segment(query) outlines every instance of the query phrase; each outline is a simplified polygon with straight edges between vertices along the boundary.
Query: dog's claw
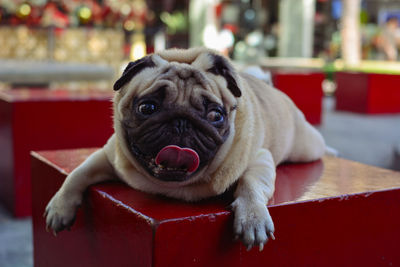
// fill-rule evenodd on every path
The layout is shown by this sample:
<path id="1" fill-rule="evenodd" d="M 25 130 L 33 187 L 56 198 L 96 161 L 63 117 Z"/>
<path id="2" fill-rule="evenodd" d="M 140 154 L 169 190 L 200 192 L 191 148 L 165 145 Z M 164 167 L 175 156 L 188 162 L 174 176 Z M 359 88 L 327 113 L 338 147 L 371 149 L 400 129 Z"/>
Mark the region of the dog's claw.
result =
<path id="1" fill-rule="evenodd" d="M 49 233 L 50 230 L 55 237 L 58 233 L 65 229 L 71 230 L 70 229 L 75 220 L 76 209 L 80 203 L 81 199 L 77 196 L 74 201 L 71 201 L 72 197 L 66 198 L 61 196 L 57 193 L 51 200 L 48 204 L 45 211 L 46 221 L 46 229 Z"/>
<path id="2" fill-rule="evenodd" d="M 273 232 L 269 232 L 268 234 L 271 239 L 274 240 L 275 240 L 275 237 Z"/>
<path id="3" fill-rule="evenodd" d="M 235 214 L 234 223 L 234 232 L 236 236 L 240 237 L 243 244 L 244 244 L 248 251 L 254 246 L 259 246 L 259 250 L 262 251 L 269 238 L 275 239 L 273 234 L 274 228 L 273 222 L 271 217 L 266 206 L 264 205 L 256 205 L 251 202 L 245 201 L 242 199 L 236 199 L 232 204 L 233 209 Z"/>

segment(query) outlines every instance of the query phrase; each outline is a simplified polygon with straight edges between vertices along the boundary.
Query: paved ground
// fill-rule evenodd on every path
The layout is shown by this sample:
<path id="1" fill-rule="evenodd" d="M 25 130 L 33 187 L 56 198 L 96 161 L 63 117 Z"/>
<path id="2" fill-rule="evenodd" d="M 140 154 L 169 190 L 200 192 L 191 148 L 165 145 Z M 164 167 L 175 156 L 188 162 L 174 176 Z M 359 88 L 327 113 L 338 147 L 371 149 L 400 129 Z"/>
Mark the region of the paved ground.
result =
<path id="1" fill-rule="evenodd" d="M 339 151 L 341 157 L 361 162 L 367 164 L 390 169 L 400 170 L 400 115 L 366 115 L 347 112 L 337 112 L 333 109 L 335 104 L 333 98 L 325 98 L 324 105 L 323 121 L 322 125 L 318 128 L 324 137 L 328 145 L 334 147 Z"/>
<path id="2" fill-rule="evenodd" d="M 33 251 L 32 241 L 31 224 L 31 219 L 16 220 L 11 217 L 1 206 L 0 209 L 0 267 L 29 267 L 33 266 L 33 257 L 32 259 Z"/>
<path id="3" fill-rule="evenodd" d="M 400 115 L 370 116 L 344 112 L 338 112 L 334 111 L 334 100 L 328 97 L 324 102 L 325 109 L 323 123 L 318 129 L 321 131 L 329 145 L 337 149 L 342 157 L 373 165 L 400 170 Z M 0 206 L 0 267 L 33 267 L 32 251 L 33 253 L 32 244 L 31 223 L 30 219 L 18 220 L 13 219 Z M 395 149 L 397 146 L 397 156 L 395 156 Z"/>

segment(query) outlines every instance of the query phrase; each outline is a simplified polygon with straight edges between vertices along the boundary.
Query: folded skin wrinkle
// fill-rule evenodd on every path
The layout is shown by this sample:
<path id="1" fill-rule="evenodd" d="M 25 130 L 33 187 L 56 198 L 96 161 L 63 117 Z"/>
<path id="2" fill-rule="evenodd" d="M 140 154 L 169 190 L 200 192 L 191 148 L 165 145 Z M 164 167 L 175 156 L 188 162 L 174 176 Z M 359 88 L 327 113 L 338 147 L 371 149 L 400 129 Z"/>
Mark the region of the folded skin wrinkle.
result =
<path id="1" fill-rule="evenodd" d="M 223 120 L 223 114 L 227 115 L 225 109 L 217 104 L 205 99 L 203 102 L 203 107 L 195 110 L 191 110 L 186 108 L 168 103 L 165 99 L 168 95 L 168 86 L 164 86 L 158 90 L 142 97 L 133 100 L 130 115 L 123 125 L 124 125 L 127 140 L 130 145 L 132 155 L 138 157 L 139 161 L 151 175 L 158 177 L 162 176 L 161 170 L 163 170 L 162 165 L 154 164 L 154 160 L 162 149 L 170 145 L 174 145 L 192 150 L 198 155 L 199 161 L 198 166 L 192 171 L 182 174 L 176 179 L 181 180 L 183 175 L 189 176 L 200 167 L 206 166 L 216 153 L 219 146 L 222 145 L 229 133 L 228 119 Z M 212 120 L 210 122 L 210 113 L 217 113 L 217 108 L 222 117 L 216 122 Z M 168 180 L 172 179 L 168 175 Z M 215 116 L 211 116 L 213 120 Z"/>

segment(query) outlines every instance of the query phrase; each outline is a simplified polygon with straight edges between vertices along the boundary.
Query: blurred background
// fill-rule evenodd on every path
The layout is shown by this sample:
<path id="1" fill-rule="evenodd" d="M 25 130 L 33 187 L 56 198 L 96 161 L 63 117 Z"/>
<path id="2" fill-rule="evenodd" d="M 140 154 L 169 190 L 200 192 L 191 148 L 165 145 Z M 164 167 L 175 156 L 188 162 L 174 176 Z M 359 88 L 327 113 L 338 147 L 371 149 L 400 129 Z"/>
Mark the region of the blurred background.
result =
<path id="1" fill-rule="evenodd" d="M 398 64 L 389 64 L 385 61 L 396 62 L 398 57 L 400 4 L 397 0 L 227 0 L 145 0 L 73 0 L 69 1 L 55 0 L 0 0 L 0 39 L 1 43 L 0 60 L 9 60 L 24 61 L 75 63 L 87 63 L 107 65 L 115 71 L 113 78 L 117 77 L 121 69 L 128 61 L 137 59 L 147 54 L 162 49 L 174 47 L 186 48 L 196 46 L 206 46 L 219 50 L 232 57 L 235 61 L 261 65 L 267 67 L 274 66 L 307 67 L 322 68 L 327 71 L 336 71 L 351 66 L 369 70 L 398 71 Z M 106 88 L 107 85 L 96 84 L 96 88 Z M 50 87 L 59 87 L 59 83 L 52 83 Z M 284 58 L 298 59 L 288 61 Z"/>
<path id="2" fill-rule="evenodd" d="M 218 50 L 231 58 L 239 69 L 246 70 L 253 66 L 253 72 L 279 88 L 286 86 L 285 80 L 295 85 L 293 100 L 305 100 L 298 105 L 305 113 L 315 107 L 320 108 L 318 119 L 311 121 L 324 136 L 328 144 L 339 151 L 340 156 L 367 164 L 400 171 L 400 79 L 399 49 L 400 45 L 400 1 L 394 0 L 159 0 L 0 0 L 0 91 L 7 92 L 11 90 L 41 90 L 102 91 L 111 92 L 113 83 L 123 70 L 127 63 L 159 50 L 176 47 L 181 48 L 204 46 Z M 33 266 L 31 223 L 30 219 L 15 219 L 0 206 L 0 266 Z M 309 80 L 296 80 L 293 75 L 305 75 L 310 78 L 316 72 L 324 77 L 317 84 L 321 97 L 320 103 L 310 102 L 313 93 L 306 90 Z"/>

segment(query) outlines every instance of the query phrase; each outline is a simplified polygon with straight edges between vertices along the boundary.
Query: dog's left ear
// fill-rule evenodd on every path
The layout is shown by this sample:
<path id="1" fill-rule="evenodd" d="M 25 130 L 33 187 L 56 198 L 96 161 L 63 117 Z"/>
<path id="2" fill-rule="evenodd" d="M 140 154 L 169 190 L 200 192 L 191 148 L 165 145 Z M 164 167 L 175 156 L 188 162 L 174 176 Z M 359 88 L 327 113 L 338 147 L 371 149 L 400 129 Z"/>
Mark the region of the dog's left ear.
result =
<path id="1" fill-rule="evenodd" d="M 122 87 L 128 82 L 136 75 L 144 69 L 148 67 L 154 67 L 156 66 L 154 62 L 152 60 L 150 56 L 147 56 L 133 62 L 129 62 L 122 75 L 115 83 L 113 87 L 115 91 L 119 90 Z"/>
<path id="2" fill-rule="evenodd" d="M 211 54 L 211 57 L 213 62 L 213 66 L 207 70 L 215 75 L 220 75 L 224 77 L 226 79 L 227 83 L 227 87 L 232 93 L 235 97 L 240 97 L 242 94 L 240 89 L 235 78 L 234 70 L 233 69 L 231 65 L 224 57 L 219 55 Z"/>

